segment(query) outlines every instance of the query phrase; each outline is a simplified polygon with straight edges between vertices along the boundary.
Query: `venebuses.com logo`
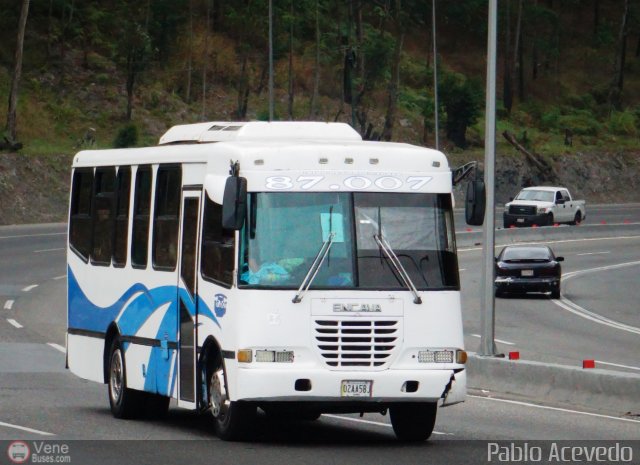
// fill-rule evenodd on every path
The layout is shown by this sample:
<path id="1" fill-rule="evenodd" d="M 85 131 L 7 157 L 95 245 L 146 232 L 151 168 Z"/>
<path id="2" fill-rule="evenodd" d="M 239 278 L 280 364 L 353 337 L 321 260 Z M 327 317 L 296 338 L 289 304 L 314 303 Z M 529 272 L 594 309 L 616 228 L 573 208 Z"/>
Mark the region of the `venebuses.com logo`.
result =
<path id="1" fill-rule="evenodd" d="M 11 443 L 10 442 L 7 452 L 8 457 L 13 463 L 18 464 L 22 464 L 26 462 L 29 458 L 31 453 L 28 444 L 22 441 L 15 441 Z"/>

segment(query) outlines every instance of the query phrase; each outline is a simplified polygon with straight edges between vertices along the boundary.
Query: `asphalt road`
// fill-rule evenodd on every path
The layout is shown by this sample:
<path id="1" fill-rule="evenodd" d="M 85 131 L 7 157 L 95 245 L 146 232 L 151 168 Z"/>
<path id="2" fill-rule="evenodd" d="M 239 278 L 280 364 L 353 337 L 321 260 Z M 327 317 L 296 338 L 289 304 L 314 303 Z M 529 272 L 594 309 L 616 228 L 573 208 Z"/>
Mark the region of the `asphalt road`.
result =
<path id="1" fill-rule="evenodd" d="M 208 418 L 172 407 L 164 421 L 119 421 L 110 416 L 105 386 L 78 379 L 64 369 L 65 293 L 65 230 L 63 225 L 0 227 L 0 418 L 0 441 L 12 439 L 34 440 L 47 439 L 94 439 L 164 440 L 160 442 L 77 443 L 77 454 L 93 452 L 93 463 L 285 463 L 476 463 L 487 445 L 480 443 L 453 442 L 449 440 L 640 439 L 640 421 L 633 417 L 617 417 L 596 411 L 607 406 L 594 406 L 594 412 L 578 411 L 545 404 L 545 400 L 505 399 L 491 393 L 475 392 L 464 404 L 440 410 L 434 441 L 409 447 L 396 442 L 387 416 L 324 416 L 314 423 L 280 424 L 261 417 L 256 425 L 256 443 L 223 443 L 213 436 Z M 506 299 L 498 302 L 497 338 L 515 344 L 504 349 L 516 348 L 540 359 L 575 363 L 586 352 L 597 358 L 636 366 L 632 353 L 638 351 L 638 335 L 588 320 L 562 308 L 547 299 Z M 567 258 L 565 272 L 640 259 L 640 242 L 560 243 L 553 247 Z M 467 347 L 471 350 L 480 342 L 474 335 L 479 324 L 474 302 L 478 277 L 472 272 L 479 257 L 478 250 L 461 251 L 464 315 Z M 614 280 L 601 281 L 597 272 L 577 275 L 566 282 L 565 296 L 583 307 L 603 312 L 596 297 L 607 295 Z M 640 326 L 633 311 L 633 295 L 623 299 L 618 293 L 608 301 L 628 302 L 606 310 L 609 317 L 629 325 Z M 620 283 L 621 289 L 637 292 L 637 268 L 631 267 L 607 275 L 629 280 Z M 184 440 L 203 440 L 188 446 Z M 593 252 L 608 252 L 595 255 L 578 255 Z"/>

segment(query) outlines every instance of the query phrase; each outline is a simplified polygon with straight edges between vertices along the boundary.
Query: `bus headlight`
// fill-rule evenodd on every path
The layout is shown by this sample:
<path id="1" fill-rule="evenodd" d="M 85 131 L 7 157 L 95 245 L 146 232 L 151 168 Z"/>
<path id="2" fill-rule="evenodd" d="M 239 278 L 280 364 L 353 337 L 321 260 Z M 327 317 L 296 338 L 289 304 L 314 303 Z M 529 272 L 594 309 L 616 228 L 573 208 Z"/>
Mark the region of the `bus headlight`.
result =
<path id="1" fill-rule="evenodd" d="M 453 363 L 454 355 L 452 350 L 421 350 L 418 354 L 418 359 L 419 363 Z"/>
<path id="2" fill-rule="evenodd" d="M 255 353 L 255 362 L 260 362 L 291 363 L 294 361 L 294 351 L 284 351 L 262 350 L 257 350 Z"/>

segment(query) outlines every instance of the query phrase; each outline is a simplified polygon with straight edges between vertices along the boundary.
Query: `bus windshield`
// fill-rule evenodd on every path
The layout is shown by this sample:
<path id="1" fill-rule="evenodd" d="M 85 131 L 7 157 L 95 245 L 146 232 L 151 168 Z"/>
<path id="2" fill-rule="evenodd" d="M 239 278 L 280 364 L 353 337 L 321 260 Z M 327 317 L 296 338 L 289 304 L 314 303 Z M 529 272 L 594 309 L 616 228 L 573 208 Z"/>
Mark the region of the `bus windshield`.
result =
<path id="1" fill-rule="evenodd" d="M 239 287 L 283 289 L 298 289 L 323 245 L 331 237 L 331 247 L 311 285 L 310 289 L 347 289 L 351 288 L 389 290 L 407 289 L 406 284 L 376 238 L 382 238 L 397 257 L 418 290 L 444 290 L 459 289 L 459 283 L 450 194 L 394 193 L 253 193 L 249 195 L 248 216 L 241 234 Z"/>

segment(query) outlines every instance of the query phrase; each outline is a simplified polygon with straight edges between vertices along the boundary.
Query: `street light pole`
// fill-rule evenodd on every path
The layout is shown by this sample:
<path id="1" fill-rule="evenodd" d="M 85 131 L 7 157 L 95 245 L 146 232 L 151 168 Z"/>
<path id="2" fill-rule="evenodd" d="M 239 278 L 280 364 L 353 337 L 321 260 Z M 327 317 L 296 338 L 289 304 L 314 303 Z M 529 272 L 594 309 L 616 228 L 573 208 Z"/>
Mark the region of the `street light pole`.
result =
<path id="1" fill-rule="evenodd" d="M 485 148 L 484 179 L 486 190 L 486 212 L 483 229 L 483 269 L 481 281 L 481 342 L 479 354 L 486 356 L 495 356 L 497 352 L 495 344 L 495 300 L 494 296 L 495 240 L 495 141 L 496 124 L 495 109 L 496 96 L 497 0 L 489 0 L 487 68 L 486 105 L 485 118 Z"/>
<path id="2" fill-rule="evenodd" d="M 435 149 L 439 151 L 439 119 L 438 96 L 438 86 L 437 63 L 436 29 L 436 0 L 432 0 L 432 30 L 433 52 L 433 68 L 434 90 L 434 107 L 435 129 Z"/>

